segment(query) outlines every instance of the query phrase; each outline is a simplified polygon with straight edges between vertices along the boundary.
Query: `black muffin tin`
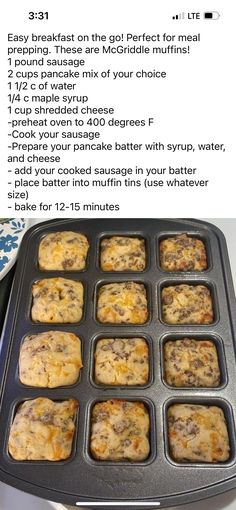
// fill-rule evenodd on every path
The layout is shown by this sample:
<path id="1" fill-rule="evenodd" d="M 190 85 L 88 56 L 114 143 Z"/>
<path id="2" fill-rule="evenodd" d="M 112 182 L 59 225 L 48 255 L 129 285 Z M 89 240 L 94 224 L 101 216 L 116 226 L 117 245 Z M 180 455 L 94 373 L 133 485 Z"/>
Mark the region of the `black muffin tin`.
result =
<path id="1" fill-rule="evenodd" d="M 235 299 L 225 239 L 220 230 L 210 224 L 197 220 L 147 219 L 94 219 L 90 220 L 59 220 L 47 222 L 31 228 L 25 236 L 21 246 L 17 268 L 1 345 L 1 398 L 0 421 L 0 479 L 4 482 L 41 497 L 72 505 L 84 502 L 91 502 L 91 508 L 105 501 L 112 506 L 112 502 L 122 502 L 125 508 L 130 508 L 133 502 L 144 502 L 138 508 L 146 508 L 145 503 L 153 504 L 154 508 L 186 503 L 220 493 L 236 486 L 235 420 L 236 400 L 235 384 L 236 380 L 235 348 L 236 314 Z M 71 457 L 67 460 L 58 462 L 38 461 L 17 462 L 10 457 L 7 447 L 10 426 L 17 408 L 21 402 L 39 396 L 47 397 L 56 401 L 71 398 L 78 400 L 79 408 Z M 143 401 L 150 415 L 150 456 L 145 460 L 139 463 L 98 461 L 92 457 L 89 447 L 92 409 L 95 403 L 113 398 Z M 177 463 L 171 458 L 168 445 L 167 418 L 168 407 L 174 403 L 196 403 L 219 406 L 223 409 L 227 423 L 230 442 L 230 457 L 227 462 L 215 464 L 193 463 Z M 22 385 L 18 377 L 18 361 L 20 347 L 24 336 L 49 330 L 60 330 L 72 332 L 79 336 L 82 342 L 83 368 L 78 382 L 72 386 L 52 389 L 34 388 Z M 135 337 L 145 337 L 150 349 L 150 375 L 147 385 L 138 387 L 106 387 L 95 384 L 93 355 L 97 339 L 104 337 Z M 172 388 L 164 381 L 163 346 L 168 339 L 183 338 L 211 339 L 217 347 L 221 373 L 221 380 L 218 388 Z M 83 319 L 77 324 L 45 324 L 35 323 L 31 320 L 30 311 L 32 303 L 31 288 L 36 280 L 58 276 L 78 280 L 83 283 L 85 292 Z M 122 281 L 131 281 L 143 283 L 147 290 L 149 314 L 147 322 L 142 325 L 115 325 L 98 323 L 96 316 L 96 305 L 98 290 L 102 284 Z M 160 294 L 163 287 L 179 283 L 204 284 L 209 288 L 213 297 L 214 321 L 209 325 L 169 325 L 163 322 L 160 306 Z M 64 230 L 78 231 L 86 235 L 90 244 L 86 268 L 81 271 L 40 271 L 37 262 L 38 247 L 43 236 L 49 233 Z M 179 233 L 186 233 L 203 240 L 207 249 L 208 269 L 201 272 L 165 272 L 159 266 L 159 243 L 161 239 Z M 145 270 L 141 272 L 103 272 L 99 263 L 99 248 L 101 238 L 113 235 L 125 235 L 138 236 L 145 239 L 147 262 Z"/>

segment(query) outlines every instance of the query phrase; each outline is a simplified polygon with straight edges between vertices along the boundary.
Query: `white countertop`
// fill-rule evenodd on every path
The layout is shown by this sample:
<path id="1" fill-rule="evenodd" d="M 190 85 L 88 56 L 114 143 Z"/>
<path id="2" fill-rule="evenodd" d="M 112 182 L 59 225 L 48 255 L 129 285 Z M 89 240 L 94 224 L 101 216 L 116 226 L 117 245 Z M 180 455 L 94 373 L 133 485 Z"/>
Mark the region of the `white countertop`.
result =
<path id="1" fill-rule="evenodd" d="M 0 510 L 13 510 L 16 508 L 26 510 L 51 510 L 53 506 L 59 510 L 63 510 L 63 505 L 48 502 L 39 498 L 29 495 L 10 487 L 4 484 L 0 483 Z M 229 492 L 206 500 L 179 507 L 172 507 L 168 510 L 236 510 L 236 489 Z M 218 219 L 213 218 L 211 219 L 203 218 L 204 220 L 214 224 L 222 230 L 226 238 L 230 260 L 235 290 L 236 288 L 236 218 L 230 219 Z M 42 221 L 46 221 L 49 219 L 35 219 L 31 221 L 31 225 L 38 223 Z"/>

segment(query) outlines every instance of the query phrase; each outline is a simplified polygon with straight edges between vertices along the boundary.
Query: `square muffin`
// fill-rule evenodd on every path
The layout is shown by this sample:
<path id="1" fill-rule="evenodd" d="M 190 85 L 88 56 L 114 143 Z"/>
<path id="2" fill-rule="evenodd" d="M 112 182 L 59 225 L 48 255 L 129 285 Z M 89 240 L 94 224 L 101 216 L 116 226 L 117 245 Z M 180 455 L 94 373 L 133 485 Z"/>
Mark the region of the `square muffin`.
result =
<path id="1" fill-rule="evenodd" d="M 42 270 L 58 270 L 60 271 L 81 270 L 85 268 L 87 254 L 89 247 L 88 239 L 82 234 L 76 232 L 64 231 L 47 234 L 41 241 L 39 247 L 38 257 L 39 267 Z"/>
<path id="2" fill-rule="evenodd" d="M 213 463 L 227 461 L 229 458 L 230 450 L 228 433 L 224 414 L 221 408 L 216 406 L 185 404 L 176 404 L 169 407 L 168 412 L 168 433 L 170 452 L 173 459 L 178 462 L 204 462 Z"/>
<path id="3" fill-rule="evenodd" d="M 104 271 L 144 271 L 146 264 L 146 256 L 144 239 L 134 237 L 120 236 L 114 236 L 112 237 L 102 239 L 101 244 L 101 255 L 100 253 L 101 269 Z"/>
<path id="4" fill-rule="evenodd" d="M 81 351 L 81 343 L 79 338 L 73 333 L 58 331 L 50 331 L 26 336 L 21 346 L 19 361 L 19 377 L 22 384 L 37 387 L 46 387 L 51 388 L 74 384 L 78 379 L 81 366 L 82 368 Z"/>
<path id="5" fill-rule="evenodd" d="M 187 338 L 177 340 L 167 341 L 164 346 L 165 379 L 168 384 L 175 387 L 217 387 L 220 383 L 220 372 L 217 351 L 213 341 L 207 340 L 198 340 Z"/>
<path id="6" fill-rule="evenodd" d="M 193 285 L 182 284 L 178 285 L 163 288 L 161 295 L 162 309 L 163 320 L 169 324 L 208 324 L 212 323 L 214 319 L 213 314 L 213 307 L 211 294 L 209 288 L 203 285 Z"/>
<path id="7" fill-rule="evenodd" d="M 17 411 L 11 427 L 8 443 L 9 452 L 13 459 L 21 461 L 32 460 L 36 460 L 58 461 L 67 459 L 71 454 L 73 438 L 75 430 L 75 420 L 78 407 L 78 402 L 72 399 L 61 402 L 55 402 L 47 398 L 40 397 L 33 400 L 27 400 L 20 405 Z"/>
<path id="8" fill-rule="evenodd" d="M 117 283 L 106 284 L 100 287 L 98 295 L 97 310 L 97 319 L 102 323 L 114 323 L 119 324 L 119 323 L 142 324 L 146 322 L 148 318 L 147 300 L 145 287 L 143 284 L 132 282 L 123 282 Z"/>
<path id="9" fill-rule="evenodd" d="M 110 385 L 143 385 L 148 382 L 149 372 L 149 350 L 147 342 L 142 338 L 107 338 L 98 340 L 95 352 L 95 379 L 96 383 Z"/>
<path id="10" fill-rule="evenodd" d="M 150 425 L 149 420 L 149 414 L 144 404 L 139 401 L 130 401 L 114 399 L 95 404 L 92 411 L 92 422 L 90 444 L 91 453 L 95 459 L 110 461 L 129 461 L 136 462 L 145 460 L 149 456 L 150 447 L 148 438 Z"/>
<path id="11" fill-rule="evenodd" d="M 73 280 L 58 277 L 56 278 L 42 279 L 33 284 L 32 290 L 33 298 L 33 304 L 31 312 L 32 320 L 37 322 L 46 323 L 73 323 L 81 321 L 83 310 L 83 286 L 81 282 Z"/>
<path id="12" fill-rule="evenodd" d="M 206 250 L 203 242 L 197 238 L 189 236 L 185 234 L 181 234 L 164 239 L 160 242 L 160 267 L 166 271 L 202 271 L 207 269 L 207 261 Z"/>

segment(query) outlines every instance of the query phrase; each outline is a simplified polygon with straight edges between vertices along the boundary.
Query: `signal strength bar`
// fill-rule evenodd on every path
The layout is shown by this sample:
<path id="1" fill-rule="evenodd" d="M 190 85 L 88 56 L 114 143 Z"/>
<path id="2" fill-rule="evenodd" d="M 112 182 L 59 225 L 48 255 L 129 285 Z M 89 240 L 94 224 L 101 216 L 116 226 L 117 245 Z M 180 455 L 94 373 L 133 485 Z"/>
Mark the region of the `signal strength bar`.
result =
<path id="1" fill-rule="evenodd" d="M 177 14 L 173 16 L 172 17 L 173 20 L 185 19 L 185 13 L 183 12 L 178 14 Z"/>

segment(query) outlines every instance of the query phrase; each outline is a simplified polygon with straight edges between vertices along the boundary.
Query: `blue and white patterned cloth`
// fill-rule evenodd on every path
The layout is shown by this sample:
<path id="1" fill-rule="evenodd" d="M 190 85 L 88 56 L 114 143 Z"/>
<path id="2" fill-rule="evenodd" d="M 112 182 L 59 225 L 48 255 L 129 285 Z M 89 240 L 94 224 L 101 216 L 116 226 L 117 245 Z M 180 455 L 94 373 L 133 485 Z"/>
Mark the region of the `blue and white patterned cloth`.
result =
<path id="1" fill-rule="evenodd" d="M 25 219 L 21 218 L 17 219 L 10 219 L 6 221 L 0 225 L 0 274 L 13 259 L 15 259 L 25 228 Z"/>

